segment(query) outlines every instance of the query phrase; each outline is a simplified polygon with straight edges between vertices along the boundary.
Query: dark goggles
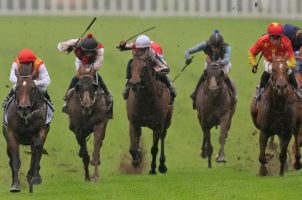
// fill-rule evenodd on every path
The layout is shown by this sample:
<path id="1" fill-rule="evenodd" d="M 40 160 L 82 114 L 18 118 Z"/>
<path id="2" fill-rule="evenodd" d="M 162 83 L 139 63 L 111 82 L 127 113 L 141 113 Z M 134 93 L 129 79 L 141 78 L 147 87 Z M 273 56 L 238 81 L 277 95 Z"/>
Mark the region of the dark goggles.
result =
<path id="1" fill-rule="evenodd" d="M 281 39 L 281 35 L 271 35 L 268 37 L 272 40 L 276 40 L 279 41 Z"/>

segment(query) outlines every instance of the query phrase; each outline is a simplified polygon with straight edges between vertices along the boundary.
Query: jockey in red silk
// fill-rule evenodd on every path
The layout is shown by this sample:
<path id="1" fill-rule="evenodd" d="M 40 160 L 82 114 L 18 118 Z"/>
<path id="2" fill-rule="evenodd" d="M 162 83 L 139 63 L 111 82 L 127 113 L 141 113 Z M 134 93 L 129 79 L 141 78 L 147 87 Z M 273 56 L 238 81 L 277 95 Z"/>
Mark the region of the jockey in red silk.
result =
<path id="1" fill-rule="evenodd" d="M 139 35 L 133 43 L 127 43 L 127 41 L 121 41 L 118 47 L 120 51 L 132 50 L 133 54 L 134 55 L 138 55 L 143 54 L 147 51 L 148 51 L 149 59 L 151 60 L 153 69 L 157 72 L 160 72 L 157 74 L 161 75 L 161 79 L 167 86 L 169 88 L 172 99 L 171 104 L 173 104 L 174 98 L 175 98 L 177 94 L 175 89 L 168 75 L 168 74 L 170 70 L 165 60 L 164 59 L 163 51 L 161 47 L 157 42 L 151 41 L 149 37 L 145 35 Z M 131 78 L 131 66 L 132 58 L 128 63 L 126 73 L 126 77 L 127 81 L 125 90 L 123 92 L 123 96 L 125 100 L 128 98 L 129 92 L 130 90 L 129 81 Z"/>
<path id="2" fill-rule="evenodd" d="M 263 53 L 264 59 L 264 67 L 265 69 L 261 77 L 260 85 L 255 98 L 259 101 L 260 95 L 268 81 L 272 72 L 272 64 L 273 58 L 288 58 L 287 64 L 290 69 L 288 72 L 289 76 L 289 81 L 295 89 L 296 93 L 299 97 L 302 97 L 302 93 L 298 87 L 294 74 L 291 69 L 295 68 L 296 62 L 294 57 L 294 53 L 292 48 L 291 43 L 288 38 L 283 35 L 283 28 L 281 24 L 277 23 L 272 23 L 268 25 L 267 34 L 260 37 L 257 41 L 250 49 L 248 53 L 248 57 L 249 63 L 252 67 L 252 72 L 255 73 L 257 72 L 257 66 L 256 57 L 260 52 Z"/>
<path id="3" fill-rule="evenodd" d="M 74 51 L 76 58 L 75 62 L 77 75 L 73 77 L 70 84 L 67 92 L 64 98 L 65 102 L 70 93 L 69 91 L 77 85 L 78 81 L 79 71 L 80 67 L 84 67 L 86 71 L 96 75 L 95 78 L 98 82 L 99 85 L 103 90 L 106 95 L 107 102 L 112 105 L 113 101 L 113 98 L 103 80 L 101 76 L 96 72 L 101 68 L 103 64 L 104 50 L 104 46 L 94 38 L 92 34 L 87 34 L 86 38 L 75 39 L 71 39 L 67 41 L 58 43 L 58 50 L 64 52 L 69 52 Z M 62 112 L 67 112 L 66 101 L 62 108 Z M 108 113 L 108 117 L 112 118 L 112 110 Z"/>
<path id="4" fill-rule="evenodd" d="M 230 62 L 231 50 L 231 48 L 229 44 L 225 43 L 223 37 L 219 31 L 218 30 L 214 30 L 214 31 L 209 38 L 209 40 L 202 42 L 201 43 L 196 45 L 185 51 L 185 55 L 186 65 L 189 65 L 192 61 L 190 58 L 190 54 L 197 53 L 195 52 L 203 51 L 206 55 L 205 70 L 209 64 L 213 63 L 217 63 L 222 69 L 225 75 L 224 78 L 225 82 L 230 89 L 233 94 L 234 98 L 235 102 L 236 101 L 236 97 L 235 90 L 229 77 L 228 74 L 232 66 Z M 192 94 L 191 93 L 191 97 L 193 101 L 193 109 L 196 109 L 196 94 L 198 89 L 202 82 L 206 80 L 204 74 L 202 74 Z"/>
<path id="5" fill-rule="evenodd" d="M 5 107 L 10 98 L 14 95 L 14 91 L 17 81 L 17 77 L 16 72 L 20 72 L 21 67 L 30 66 L 31 70 L 31 74 L 34 82 L 37 87 L 47 100 L 51 103 L 50 97 L 47 91 L 47 87 L 50 83 L 51 81 L 48 72 L 44 63 L 40 58 L 36 57 L 33 51 L 29 49 L 22 49 L 19 53 L 17 58 L 14 61 L 11 68 L 10 76 L 9 80 L 12 82 L 13 86 L 9 94 L 5 100 L 3 104 Z"/>

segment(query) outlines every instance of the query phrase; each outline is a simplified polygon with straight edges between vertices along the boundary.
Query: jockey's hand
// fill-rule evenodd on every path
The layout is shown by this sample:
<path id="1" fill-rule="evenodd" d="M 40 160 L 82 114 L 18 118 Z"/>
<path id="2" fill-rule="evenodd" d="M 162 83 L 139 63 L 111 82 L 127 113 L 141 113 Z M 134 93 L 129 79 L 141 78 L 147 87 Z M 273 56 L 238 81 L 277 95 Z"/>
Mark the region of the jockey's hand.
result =
<path id="1" fill-rule="evenodd" d="M 75 47 L 71 46 L 67 48 L 67 52 L 69 53 L 73 51 L 75 49 L 73 48 Z"/>
<path id="2" fill-rule="evenodd" d="M 253 73 L 257 73 L 258 67 L 258 65 L 253 65 L 252 67 L 252 71 Z"/>
<path id="3" fill-rule="evenodd" d="M 156 71 L 154 72 L 161 72 L 161 68 L 159 66 L 155 66 L 153 69 Z"/>
<path id="4" fill-rule="evenodd" d="M 35 85 L 38 86 L 41 84 L 41 81 L 37 80 L 33 80 Z"/>
<path id="5" fill-rule="evenodd" d="M 192 61 L 192 59 L 190 58 L 185 61 L 186 65 L 189 65 Z"/>
<path id="6" fill-rule="evenodd" d="M 123 40 L 119 43 L 119 46 L 117 48 L 121 51 L 125 50 L 125 47 L 127 43 L 127 41 Z"/>

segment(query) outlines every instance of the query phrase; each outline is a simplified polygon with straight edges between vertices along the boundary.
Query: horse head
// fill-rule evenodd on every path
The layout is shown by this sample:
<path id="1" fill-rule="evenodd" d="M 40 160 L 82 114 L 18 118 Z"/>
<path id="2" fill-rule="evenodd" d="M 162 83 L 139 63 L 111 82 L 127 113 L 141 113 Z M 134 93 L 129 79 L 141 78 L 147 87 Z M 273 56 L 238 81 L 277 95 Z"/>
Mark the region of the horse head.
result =
<path id="1" fill-rule="evenodd" d="M 30 115 L 31 113 L 37 109 L 37 103 L 41 101 L 42 98 L 40 93 L 37 87 L 34 83 L 32 76 L 32 73 L 27 69 L 30 69 L 25 67 L 20 70 L 20 71 L 16 72 L 17 80 L 15 91 L 15 95 L 17 107 L 17 110 L 19 114 L 22 118 L 27 119 Z"/>
<path id="2" fill-rule="evenodd" d="M 91 114 L 93 109 L 92 109 L 96 99 L 98 86 L 94 81 L 94 79 L 92 76 L 88 75 L 84 75 L 79 78 L 79 82 L 76 86 L 75 88 L 75 92 L 78 96 L 80 101 L 80 103 L 82 110 L 83 115 L 89 115 Z"/>
<path id="3" fill-rule="evenodd" d="M 147 83 L 151 80 L 152 76 L 154 76 L 152 68 L 147 54 L 146 53 L 142 55 L 134 55 L 131 65 L 131 72 L 132 76 L 130 81 L 129 82 L 130 86 L 134 92 L 138 92 L 140 90 L 145 88 Z"/>
<path id="4" fill-rule="evenodd" d="M 289 70 L 287 65 L 286 60 L 282 59 L 277 59 L 272 61 L 272 69 L 271 82 L 273 89 L 274 93 L 278 95 L 279 96 L 283 96 L 287 94 L 289 78 L 288 74 L 288 70 Z"/>
<path id="5" fill-rule="evenodd" d="M 224 76 L 224 73 L 220 66 L 214 63 L 208 65 L 206 70 L 204 71 L 204 75 L 206 79 L 206 88 L 209 92 L 209 93 L 215 97 L 218 95 L 220 90 L 221 90 Z"/>

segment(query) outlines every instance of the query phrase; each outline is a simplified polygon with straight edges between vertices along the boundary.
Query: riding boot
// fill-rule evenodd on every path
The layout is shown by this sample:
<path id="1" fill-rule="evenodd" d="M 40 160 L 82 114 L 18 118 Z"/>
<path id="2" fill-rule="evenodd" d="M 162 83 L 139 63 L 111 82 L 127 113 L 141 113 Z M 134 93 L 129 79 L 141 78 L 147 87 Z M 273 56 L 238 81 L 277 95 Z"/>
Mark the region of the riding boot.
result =
<path id="1" fill-rule="evenodd" d="M 300 98 L 302 98 L 302 92 L 300 87 L 298 87 L 298 83 L 297 83 L 293 70 L 289 75 L 289 81 L 290 83 L 294 88 L 296 95 Z"/>
<path id="2" fill-rule="evenodd" d="M 124 100 L 128 100 L 127 99 L 129 95 L 130 88 L 130 84 L 129 83 L 130 79 L 127 79 L 126 86 L 125 84 L 125 88 L 122 92 L 122 95 L 124 99 Z"/>
<path id="3" fill-rule="evenodd" d="M 164 82 L 169 89 L 171 97 L 170 105 L 173 105 L 174 99 L 177 95 L 177 94 L 176 90 L 171 81 L 168 75 L 166 75 L 168 74 L 164 75 L 161 77 L 163 82 Z"/>
<path id="4" fill-rule="evenodd" d="M 98 73 L 97 75 L 98 79 L 98 83 L 99 85 L 103 90 L 106 97 L 106 101 L 108 106 L 110 106 L 110 107 L 107 113 L 108 118 L 111 119 L 113 118 L 113 98 L 107 87 L 102 78 Z"/>
<path id="5" fill-rule="evenodd" d="M 268 82 L 270 77 L 270 74 L 268 72 L 264 71 L 262 74 L 260 84 L 256 91 L 256 95 L 255 97 L 256 101 L 260 101 L 262 92 L 264 91 L 264 88 Z"/>
<path id="6" fill-rule="evenodd" d="M 2 104 L 3 108 L 5 108 L 8 103 L 12 97 L 13 97 L 15 93 L 13 89 L 11 89 L 9 93 L 6 97 L 3 103 Z"/>
<path id="7" fill-rule="evenodd" d="M 67 114 L 67 104 L 66 102 L 70 95 L 70 90 L 76 86 L 79 80 L 76 76 L 74 76 L 71 81 L 68 89 L 63 99 L 64 101 L 64 103 L 62 107 L 62 112 Z"/>
<path id="8" fill-rule="evenodd" d="M 234 88 L 230 78 L 228 77 L 230 76 L 226 76 L 225 75 L 224 80 L 226 84 L 230 90 L 234 99 L 235 102 L 237 102 L 237 100 L 235 88 Z"/>
<path id="9" fill-rule="evenodd" d="M 128 100 L 127 99 L 129 95 L 130 87 L 129 82 L 131 78 L 131 64 L 133 60 L 134 59 L 130 59 L 128 62 L 126 69 L 126 77 L 127 81 L 125 87 L 126 88 L 122 91 L 122 95 L 124 99 L 124 100 Z"/>
<path id="10" fill-rule="evenodd" d="M 193 101 L 193 109 L 196 109 L 196 95 L 199 88 L 202 82 L 204 82 L 206 79 L 204 75 L 203 73 L 199 80 L 193 92 L 190 96 Z"/>

